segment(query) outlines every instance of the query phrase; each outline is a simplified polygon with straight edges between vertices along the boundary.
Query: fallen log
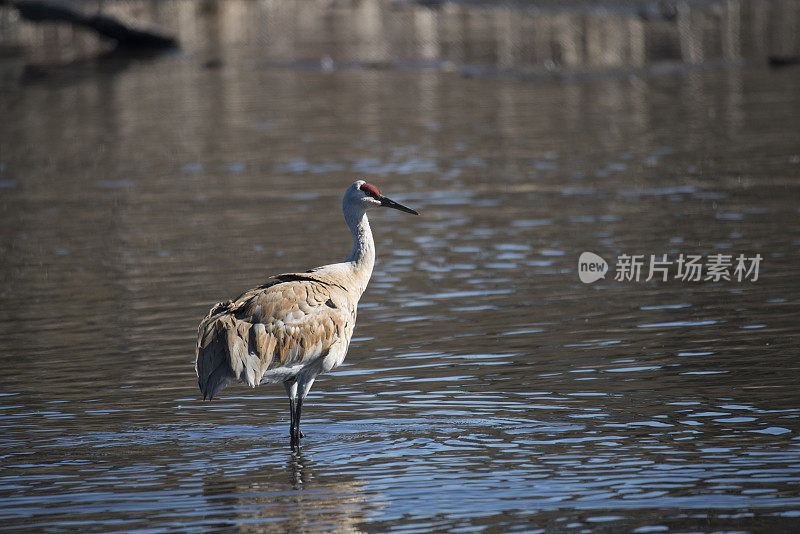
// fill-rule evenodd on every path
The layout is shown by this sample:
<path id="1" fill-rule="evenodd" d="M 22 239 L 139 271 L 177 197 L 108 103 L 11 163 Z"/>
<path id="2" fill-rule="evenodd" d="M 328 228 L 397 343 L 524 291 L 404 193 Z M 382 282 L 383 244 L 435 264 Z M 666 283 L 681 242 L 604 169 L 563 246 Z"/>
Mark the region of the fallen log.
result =
<path id="1" fill-rule="evenodd" d="M 91 30 L 103 37 L 116 41 L 118 47 L 129 49 L 169 49 L 178 47 L 178 42 L 176 38 L 153 29 L 137 28 L 114 17 L 101 14 L 86 14 L 79 6 L 65 1 L 55 0 L 0 0 L 0 5 L 9 5 L 17 9 L 21 17 L 32 22 L 61 22 L 68 23 Z"/>

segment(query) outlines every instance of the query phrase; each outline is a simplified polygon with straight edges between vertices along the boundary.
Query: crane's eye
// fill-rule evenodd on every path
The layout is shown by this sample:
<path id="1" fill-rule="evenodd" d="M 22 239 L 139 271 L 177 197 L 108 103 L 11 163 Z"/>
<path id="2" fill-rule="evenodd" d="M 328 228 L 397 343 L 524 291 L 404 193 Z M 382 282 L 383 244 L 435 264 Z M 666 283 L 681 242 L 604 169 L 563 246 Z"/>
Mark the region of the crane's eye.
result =
<path id="1" fill-rule="evenodd" d="M 361 190 L 367 195 L 377 200 L 381 199 L 381 195 L 378 189 L 374 186 L 367 183 L 365 183 L 360 186 L 360 190 Z"/>

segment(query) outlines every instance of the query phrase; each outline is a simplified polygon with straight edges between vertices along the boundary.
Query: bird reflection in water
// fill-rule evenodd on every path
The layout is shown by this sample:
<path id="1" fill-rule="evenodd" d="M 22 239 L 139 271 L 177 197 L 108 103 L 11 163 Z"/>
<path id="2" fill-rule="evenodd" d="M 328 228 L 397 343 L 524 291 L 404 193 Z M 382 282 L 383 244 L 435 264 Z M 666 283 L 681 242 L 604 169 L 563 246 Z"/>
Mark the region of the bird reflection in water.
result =
<path id="1" fill-rule="evenodd" d="M 304 455 L 300 444 L 292 441 L 290 458 L 287 464 L 287 471 L 290 476 L 289 481 L 292 487 L 296 490 L 300 490 L 304 489 L 305 485 L 311 483 L 313 479 L 313 474 L 311 470 L 309 461 Z"/>
<path id="2" fill-rule="evenodd" d="M 306 454 L 296 443 L 288 451 L 288 457 L 281 463 L 276 456 L 261 465 L 244 466 L 243 470 L 219 472 L 215 475 L 204 478 L 203 494 L 207 501 L 206 520 L 212 521 L 227 531 L 242 532 L 261 532 L 274 529 L 279 524 L 279 531 L 330 530 L 349 532 L 362 532 L 360 525 L 364 523 L 368 514 L 374 513 L 382 506 L 380 500 L 373 503 L 358 480 L 346 479 L 340 473 L 324 473 L 324 466 L 315 464 L 310 454 Z M 287 452 L 284 448 L 281 456 Z"/>

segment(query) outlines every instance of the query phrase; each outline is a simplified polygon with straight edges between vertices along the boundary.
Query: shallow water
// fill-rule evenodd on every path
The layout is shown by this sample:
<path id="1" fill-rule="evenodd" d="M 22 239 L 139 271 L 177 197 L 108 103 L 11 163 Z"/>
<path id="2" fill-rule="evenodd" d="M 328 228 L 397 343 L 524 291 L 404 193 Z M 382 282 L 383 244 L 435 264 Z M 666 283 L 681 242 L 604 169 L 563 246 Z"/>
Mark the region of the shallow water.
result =
<path id="1" fill-rule="evenodd" d="M 181 53 L 111 69 L 108 64 L 21 82 L 13 75 L 2 77 L 0 145 L 0 357 L 5 370 L 0 393 L 0 516 L 3 530 L 100 531 L 320 530 L 637 532 L 682 531 L 791 531 L 800 525 L 800 375 L 797 350 L 800 160 L 798 129 L 800 70 L 744 65 L 566 82 L 467 77 L 440 69 L 324 69 L 266 64 L 253 49 L 225 48 L 221 66 L 209 66 L 202 54 Z M 299 451 L 289 448 L 287 404 L 281 386 L 230 387 L 211 403 L 200 400 L 193 369 L 195 327 L 211 305 L 276 274 L 340 260 L 349 253 L 350 239 L 340 213 L 340 194 L 360 176 L 422 215 L 378 212 L 371 216 L 379 256 L 347 360 L 336 372 L 318 379 L 304 407 L 305 440 Z M 643 281 L 616 281 L 613 268 L 620 255 L 721 254 L 763 256 L 757 281 Z M 612 270 L 603 281 L 580 283 L 577 260 L 587 250 L 607 259 Z"/>

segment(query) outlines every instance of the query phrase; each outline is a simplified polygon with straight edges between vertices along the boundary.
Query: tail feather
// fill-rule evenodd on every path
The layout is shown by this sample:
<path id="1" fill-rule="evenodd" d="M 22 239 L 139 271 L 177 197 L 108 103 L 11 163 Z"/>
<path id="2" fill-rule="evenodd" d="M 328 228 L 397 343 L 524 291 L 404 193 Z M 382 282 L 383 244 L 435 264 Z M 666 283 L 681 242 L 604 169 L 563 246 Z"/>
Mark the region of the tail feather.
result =
<path id="1" fill-rule="evenodd" d="M 267 334 L 263 324 L 254 325 L 250 322 L 237 319 L 223 303 L 214 307 L 199 327 L 196 358 L 196 370 L 199 387 L 204 397 L 212 398 L 230 382 L 238 380 L 246 383 L 252 387 L 258 386 L 272 359 L 272 352 L 276 345 L 274 337 Z"/>
<path id="2" fill-rule="evenodd" d="M 198 379 L 198 384 L 204 399 L 208 398 L 212 399 L 220 391 L 233 379 L 237 376 L 235 372 L 231 367 L 230 355 L 226 340 L 225 316 L 212 319 L 211 316 L 199 326 L 196 360 L 196 371 Z"/>
<path id="3" fill-rule="evenodd" d="M 225 364 L 220 364 L 209 376 L 205 384 L 199 381 L 198 381 L 204 400 L 209 399 L 213 399 L 215 395 L 225 387 L 232 378 Z"/>

